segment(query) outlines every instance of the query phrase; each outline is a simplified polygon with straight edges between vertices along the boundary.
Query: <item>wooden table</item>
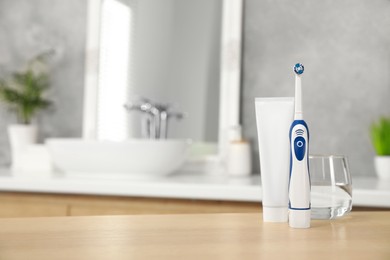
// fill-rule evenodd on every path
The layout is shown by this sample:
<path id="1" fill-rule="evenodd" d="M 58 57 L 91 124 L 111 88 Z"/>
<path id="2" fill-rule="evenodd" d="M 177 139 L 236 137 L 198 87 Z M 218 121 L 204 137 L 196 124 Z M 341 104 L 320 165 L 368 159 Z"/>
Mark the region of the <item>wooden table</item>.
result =
<path id="1" fill-rule="evenodd" d="M 151 259 L 237 259 L 241 260 L 254 259 L 390 259 L 390 212 L 354 212 L 342 219 L 330 221 L 312 221 L 312 229 L 290 229 L 286 223 L 263 223 L 261 214 L 252 213 L 242 214 L 205 214 L 183 215 L 146 215 L 124 216 L 68 217 L 0 219 L 0 260 L 17 259 Z"/>

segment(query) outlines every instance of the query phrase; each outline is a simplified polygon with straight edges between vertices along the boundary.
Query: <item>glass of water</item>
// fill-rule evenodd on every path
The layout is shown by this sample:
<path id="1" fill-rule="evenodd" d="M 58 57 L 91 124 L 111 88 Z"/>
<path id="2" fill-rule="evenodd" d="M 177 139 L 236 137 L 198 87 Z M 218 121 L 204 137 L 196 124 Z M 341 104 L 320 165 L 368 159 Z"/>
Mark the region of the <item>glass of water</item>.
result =
<path id="1" fill-rule="evenodd" d="M 339 218 L 349 213 L 352 208 L 352 182 L 349 170 L 348 162 L 346 156 L 332 155 L 309 155 L 309 163 L 311 186 L 311 219 L 332 219 Z"/>

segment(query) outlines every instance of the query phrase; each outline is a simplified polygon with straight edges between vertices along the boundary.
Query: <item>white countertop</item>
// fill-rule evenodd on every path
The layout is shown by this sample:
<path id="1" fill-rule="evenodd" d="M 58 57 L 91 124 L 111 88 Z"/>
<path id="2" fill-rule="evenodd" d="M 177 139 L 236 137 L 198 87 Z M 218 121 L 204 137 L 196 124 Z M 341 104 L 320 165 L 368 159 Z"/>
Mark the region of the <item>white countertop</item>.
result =
<path id="1" fill-rule="evenodd" d="M 142 178 L 124 175 L 111 175 L 107 174 L 103 175 L 83 174 L 75 175 L 47 174 L 46 176 L 30 173 L 16 174 L 12 176 L 9 170 L 0 170 L 0 191 L 31 192 L 50 193 L 73 194 L 104 195 L 169 198 L 235 201 L 260 202 L 262 199 L 262 191 L 259 175 L 242 178 L 234 178 L 222 175 L 212 175 L 188 173 L 178 173 L 170 176 Z M 390 208 L 390 182 L 379 181 L 375 178 L 360 178 L 353 178 L 353 206 L 387 207 Z"/>

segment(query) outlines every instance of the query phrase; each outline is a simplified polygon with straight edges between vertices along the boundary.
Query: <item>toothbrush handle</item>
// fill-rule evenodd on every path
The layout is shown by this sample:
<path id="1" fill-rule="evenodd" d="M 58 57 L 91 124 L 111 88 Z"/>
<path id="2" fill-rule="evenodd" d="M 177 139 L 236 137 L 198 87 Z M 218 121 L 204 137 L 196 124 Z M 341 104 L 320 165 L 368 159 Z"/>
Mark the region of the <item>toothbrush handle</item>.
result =
<path id="1" fill-rule="evenodd" d="M 289 210 L 310 210 L 310 179 L 308 159 L 309 152 L 309 133 L 307 125 L 304 120 L 294 120 L 294 121 L 290 129 L 290 138 L 291 160 L 290 167 L 289 190 Z"/>

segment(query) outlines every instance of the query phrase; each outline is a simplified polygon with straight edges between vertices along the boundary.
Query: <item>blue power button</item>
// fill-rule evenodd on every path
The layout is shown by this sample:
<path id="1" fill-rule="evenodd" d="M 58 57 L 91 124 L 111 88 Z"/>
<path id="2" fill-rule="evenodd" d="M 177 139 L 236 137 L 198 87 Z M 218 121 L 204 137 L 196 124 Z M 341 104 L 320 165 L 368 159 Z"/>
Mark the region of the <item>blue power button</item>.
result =
<path id="1" fill-rule="evenodd" d="M 305 150 L 306 142 L 304 138 L 302 137 L 296 137 L 294 141 L 294 148 L 296 159 L 300 161 L 303 160 L 303 159 L 305 155 Z"/>

